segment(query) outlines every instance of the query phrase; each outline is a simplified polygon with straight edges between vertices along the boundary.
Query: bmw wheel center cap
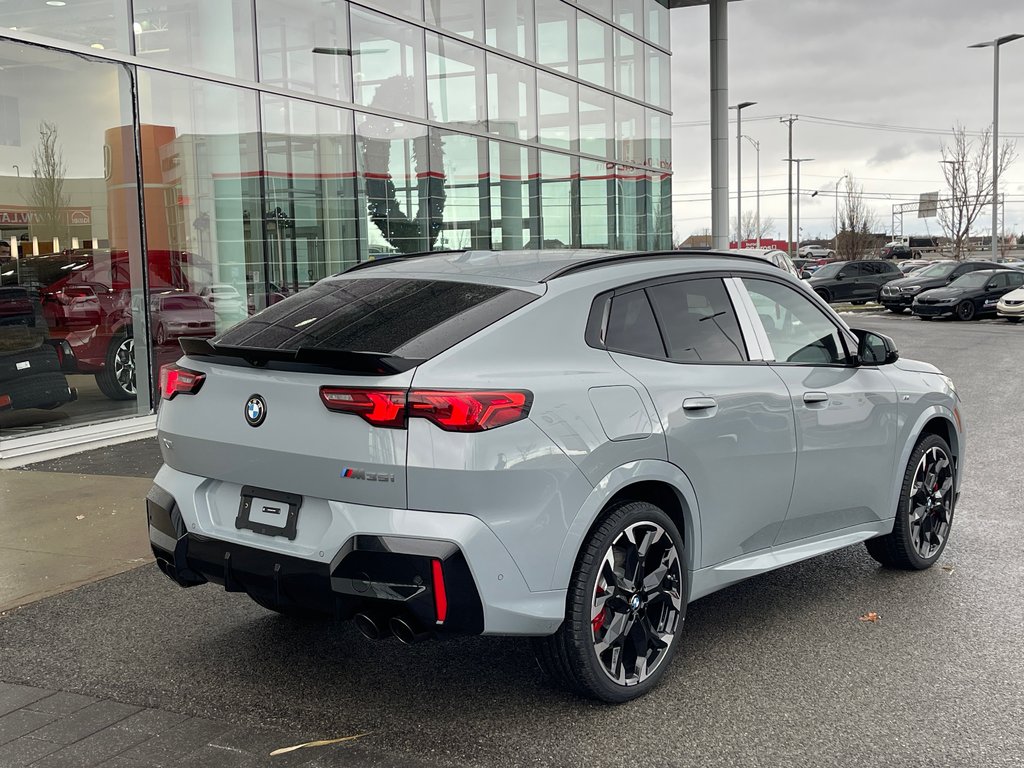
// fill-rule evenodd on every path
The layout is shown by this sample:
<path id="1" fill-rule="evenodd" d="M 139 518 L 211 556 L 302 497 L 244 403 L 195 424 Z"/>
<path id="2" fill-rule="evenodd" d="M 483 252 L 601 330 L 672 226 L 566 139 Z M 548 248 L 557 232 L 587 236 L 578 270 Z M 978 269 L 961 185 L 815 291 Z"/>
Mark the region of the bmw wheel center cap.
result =
<path id="1" fill-rule="evenodd" d="M 264 422 L 267 412 L 267 406 L 263 397 L 255 393 L 246 401 L 244 414 L 247 422 L 251 427 L 258 427 Z"/>

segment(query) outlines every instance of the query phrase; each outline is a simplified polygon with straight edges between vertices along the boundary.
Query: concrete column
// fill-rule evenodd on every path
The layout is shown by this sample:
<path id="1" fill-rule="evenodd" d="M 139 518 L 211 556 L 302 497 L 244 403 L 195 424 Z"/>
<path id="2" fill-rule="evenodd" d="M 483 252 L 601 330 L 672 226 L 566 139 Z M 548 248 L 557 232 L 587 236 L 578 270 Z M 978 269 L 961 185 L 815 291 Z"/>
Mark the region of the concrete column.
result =
<path id="1" fill-rule="evenodd" d="M 729 167 L 728 104 L 728 0 L 710 0 L 710 27 L 711 137 L 712 219 L 712 246 L 717 249 L 729 249 L 729 189 L 728 185 Z"/>

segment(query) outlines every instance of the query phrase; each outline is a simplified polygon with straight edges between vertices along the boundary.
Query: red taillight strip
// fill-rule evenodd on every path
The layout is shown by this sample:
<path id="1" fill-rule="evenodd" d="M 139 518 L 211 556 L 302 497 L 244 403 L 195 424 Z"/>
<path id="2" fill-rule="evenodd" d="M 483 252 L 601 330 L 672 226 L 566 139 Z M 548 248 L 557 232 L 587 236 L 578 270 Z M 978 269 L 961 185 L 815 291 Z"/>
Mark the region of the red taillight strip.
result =
<path id="1" fill-rule="evenodd" d="M 432 561 L 432 580 L 436 619 L 436 624 L 443 624 L 446 620 L 448 605 L 442 565 L 440 561 L 436 559 Z"/>
<path id="2" fill-rule="evenodd" d="M 407 390 L 383 390 L 352 388 L 342 388 L 322 386 L 320 390 L 320 397 L 325 406 L 332 411 L 357 415 L 373 425 L 380 427 L 405 427 Z"/>
<path id="3" fill-rule="evenodd" d="M 161 395 L 164 400 L 170 400 L 179 394 L 194 395 L 199 391 L 207 376 L 203 373 L 181 367 L 176 364 L 170 364 L 160 367 L 160 383 Z"/>
<path id="4" fill-rule="evenodd" d="M 502 426 L 527 418 L 532 404 L 532 393 L 522 390 L 495 391 L 471 390 L 401 390 L 354 388 L 322 386 L 319 391 L 322 402 L 329 410 L 357 415 L 376 427 L 406 428 L 408 418 L 418 417 L 427 419 L 445 431 L 466 432 L 479 432 Z"/>

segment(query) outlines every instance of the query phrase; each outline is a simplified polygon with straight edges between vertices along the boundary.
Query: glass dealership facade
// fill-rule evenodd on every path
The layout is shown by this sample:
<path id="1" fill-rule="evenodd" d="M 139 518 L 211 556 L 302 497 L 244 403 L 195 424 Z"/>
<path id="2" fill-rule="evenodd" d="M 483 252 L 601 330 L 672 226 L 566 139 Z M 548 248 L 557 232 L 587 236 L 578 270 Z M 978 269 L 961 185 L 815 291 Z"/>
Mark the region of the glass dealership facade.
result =
<path id="1" fill-rule="evenodd" d="M 152 413 L 157 368 L 175 358 L 180 337 L 211 337 L 246 316 L 361 260 L 386 254 L 455 249 L 599 248 L 656 249 L 672 247 L 668 0 L 223 0 L 5 0 L 0 12 L 0 440 L 81 424 Z"/>

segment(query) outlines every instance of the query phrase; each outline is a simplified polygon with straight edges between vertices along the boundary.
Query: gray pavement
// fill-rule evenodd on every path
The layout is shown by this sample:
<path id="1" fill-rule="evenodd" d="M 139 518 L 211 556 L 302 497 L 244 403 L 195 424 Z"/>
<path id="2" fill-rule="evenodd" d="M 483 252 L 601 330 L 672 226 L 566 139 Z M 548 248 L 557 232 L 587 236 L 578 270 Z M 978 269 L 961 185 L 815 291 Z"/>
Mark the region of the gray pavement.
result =
<path id="1" fill-rule="evenodd" d="M 1024 432 L 1019 415 L 1024 367 L 1024 328 L 997 322 L 931 322 L 864 311 L 849 322 L 893 335 L 903 354 L 934 362 L 955 378 L 971 430 L 963 497 L 942 566 L 918 574 L 880 570 L 859 546 L 761 576 L 691 604 L 681 647 L 666 684 L 641 701 L 615 708 L 580 701 L 549 687 L 535 667 L 527 642 L 511 639 L 470 638 L 405 648 L 394 641 L 366 642 L 348 625 L 297 623 L 267 613 L 243 597 L 208 586 L 180 591 L 149 565 L 35 603 L 0 617 L 0 681 L 87 696 L 131 708 L 144 707 L 244 729 L 253 735 L 237 765 L 278 763 L 255 746 L 267 732 L 288 743 L 368 732 L 356 745 L 324 748 L 319 765 L 554 766 L 864 766 L 1024 766 L 1024 568 L 1019 543 L 1024 540 Z M 133 743 L 113 765 L 159 765 L 159 761 Z M 858 621 L 869 610 L 879 613 L 878 623 Z M 207 749 L 191 765 L 235 764 L 208 762 Z"/>

